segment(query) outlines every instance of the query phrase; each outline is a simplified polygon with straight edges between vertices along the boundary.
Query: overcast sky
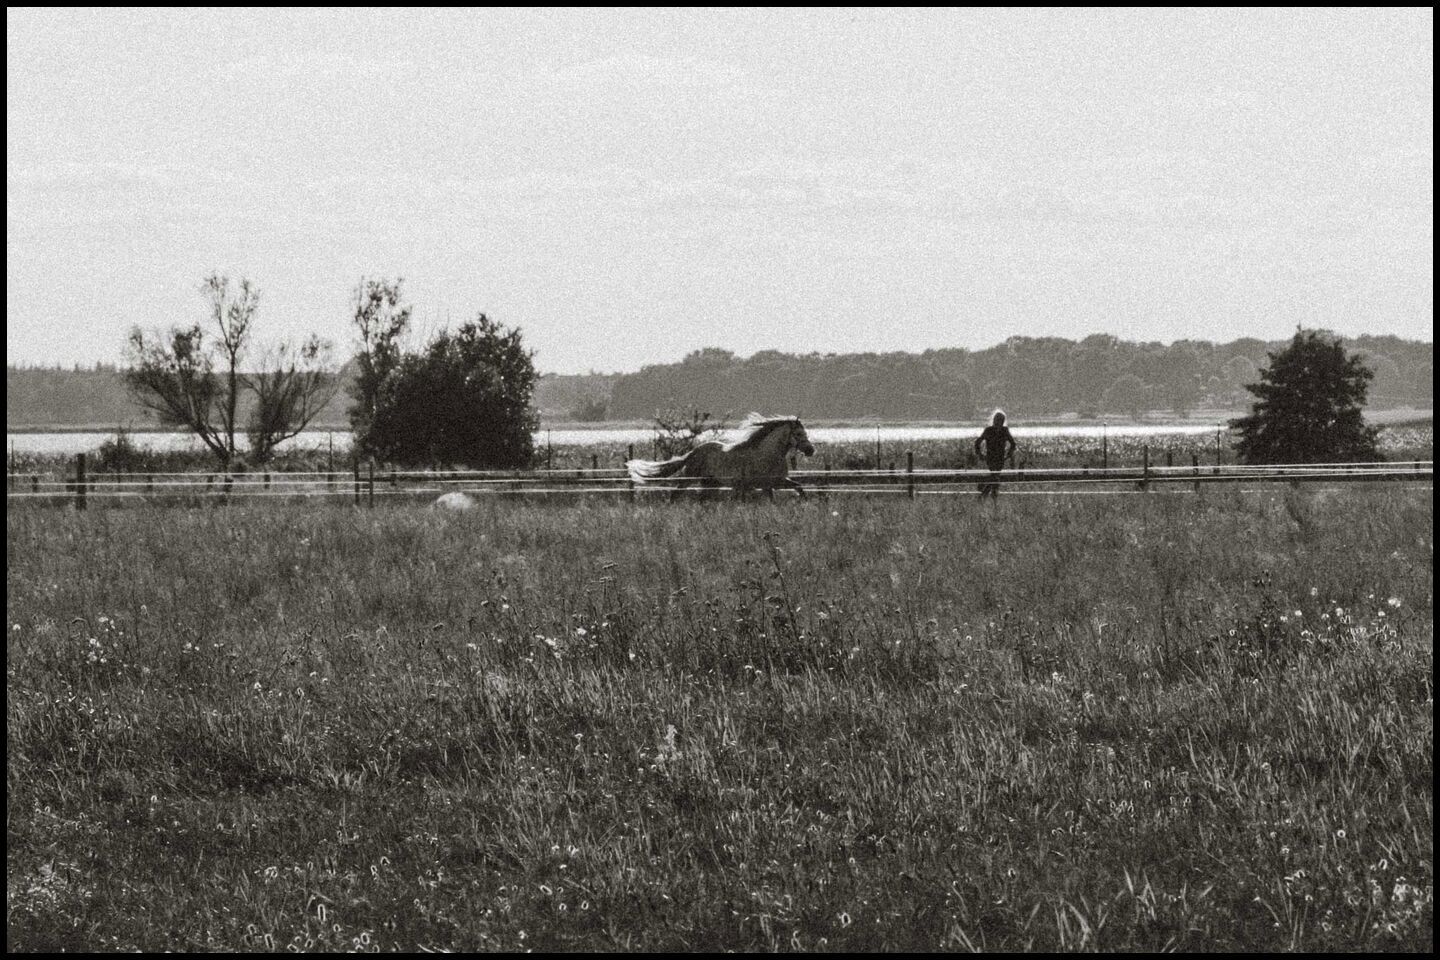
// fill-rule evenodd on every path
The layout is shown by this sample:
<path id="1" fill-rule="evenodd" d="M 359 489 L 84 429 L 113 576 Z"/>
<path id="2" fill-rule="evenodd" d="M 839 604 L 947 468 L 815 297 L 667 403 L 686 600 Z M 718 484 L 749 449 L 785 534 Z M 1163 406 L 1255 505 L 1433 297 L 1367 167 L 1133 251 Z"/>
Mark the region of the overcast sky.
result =
<path id="1" fill-rule="evenodd" d="M 118 361 L 127 329 L 203 320 L 200 281 L 212 268 L 260 286 L 259 334 L 267 338 L 316 330 L 349 350 L 348 299 L 359 277 L 402 276 L 423 332 L 480 312 L 523 328 L 542 371 L 631 370 L 705 346 L 809 352 L 988 346 L 1013 335 L 1082 337 L 1098 331 L 1144 340 L 1285 338 L 1297 325 L 1433 338 L 1433 11 L 731 11 L 71 12 L 7 11 L 7 350 L 11 363 Z"/>

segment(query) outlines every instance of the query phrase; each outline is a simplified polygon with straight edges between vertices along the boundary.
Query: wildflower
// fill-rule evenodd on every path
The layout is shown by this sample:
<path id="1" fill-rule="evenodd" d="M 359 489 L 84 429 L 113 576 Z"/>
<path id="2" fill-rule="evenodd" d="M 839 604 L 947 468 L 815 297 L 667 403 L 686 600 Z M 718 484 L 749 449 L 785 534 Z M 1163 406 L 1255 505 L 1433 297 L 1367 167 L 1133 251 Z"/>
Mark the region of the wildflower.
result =
<path id="1" fill-rule="evenodd" d="M 1336 837 L 1341 840 L 1346 839 L 1347 834 L 1344 829 L 1340 829 L 1336 831 Z"/>
<path id="2" fill-rule="evenodd" d="M 1392 596 L 1386 601 L 1388 606 L 1395 608 L 1399 608 L 1402 603 L 1401 598 Z"/>
<path id="3" fill-rule="evenodd" d="M 1310 595 L 1312 598 L 1318 596 L 1318 588 L 1313 586 L 1310 589 Z"/>
<path id="4" fill-rule="evenodd" d="M 1303 613 L 1300 609 L 1296 609 L 1293 614 L 1295 618 L 1299 619 L 1303 618 Z"/>

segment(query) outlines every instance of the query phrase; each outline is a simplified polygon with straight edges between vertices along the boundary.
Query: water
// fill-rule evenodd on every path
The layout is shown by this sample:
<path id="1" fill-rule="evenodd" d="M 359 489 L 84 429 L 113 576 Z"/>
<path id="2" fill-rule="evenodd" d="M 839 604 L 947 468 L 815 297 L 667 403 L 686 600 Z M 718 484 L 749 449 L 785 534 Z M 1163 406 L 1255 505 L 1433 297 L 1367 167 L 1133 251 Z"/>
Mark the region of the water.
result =
<path id="1" fill-rule="evenodd" d="M 807 431 L 815 444 L 930 440 L 973 440 L 983 428 L 978 424 L 951 425 L 814 427 Z M 1011 429 L 1016 438 L 1063 437 L 1099 438 L 1106 433 L 1111 437 L 1138 437 L 1188 435 L 1212 435 L 1221 426 L 1201 424 L 1108 425 L 1017 426 Z M 654 436 L 653 430 L 643 427 L 625 428 L 583 428 L 540 430 L 535 434 L 537 447 L 597 444 L 620 448 L 630 444 L 648 444 Z M 110 432 L 66 432 L 58 433 L 10 433 L 6 436 L 14 452 L 61 455 L 93 451 L 115 435 Z M 128 435 L 133 444 L 162 451 L 202 449 L 199 439 L 188 433 L 134 431 Z M 279 445 L 281 450 L 327 451 L 332 440 L 337 451 L 349 449 L 350 434 L 345 431 L 304 433 Z"/>

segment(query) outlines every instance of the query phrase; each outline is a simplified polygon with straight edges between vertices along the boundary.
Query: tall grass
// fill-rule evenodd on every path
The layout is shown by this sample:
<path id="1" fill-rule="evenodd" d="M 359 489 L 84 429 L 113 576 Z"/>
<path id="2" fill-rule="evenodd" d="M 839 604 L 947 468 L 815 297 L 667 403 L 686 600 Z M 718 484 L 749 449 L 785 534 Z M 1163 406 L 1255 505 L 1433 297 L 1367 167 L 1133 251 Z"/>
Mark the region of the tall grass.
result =
<path id="1" fill-rule="evenodd" d="M 248 505 L 189 510 L 10 511 L 7 521 L 7 860 L 10 949 L 1429 949 L 1433 942 L 1433 526 L 1428 492 L 1358 489 L 1052 499 L 750 504 L 483 503 L 472 512 Z"/>

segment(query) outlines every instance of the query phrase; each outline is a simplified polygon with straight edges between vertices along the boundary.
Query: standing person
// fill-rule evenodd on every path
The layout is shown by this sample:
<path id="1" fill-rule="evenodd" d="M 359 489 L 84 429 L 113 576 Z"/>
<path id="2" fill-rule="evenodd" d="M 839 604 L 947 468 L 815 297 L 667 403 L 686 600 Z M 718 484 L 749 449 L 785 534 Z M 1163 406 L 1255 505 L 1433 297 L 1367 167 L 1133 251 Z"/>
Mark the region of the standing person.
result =
<path id="1" fill-rule="evenodd" d="M 978 456 L 983 453 L 988 468 L 994 476 L 979 485 L 982 499 L 986 497 L 997 497 L 999 488 L 998 475 L 1003 468 L 1006 460 L 1012 458 L 1018 446 L 1006 424 L 1006 414 L 998 409 L 993 412 L 990 425 L 985 428 L 975 442 L 975 451 Z"/>

